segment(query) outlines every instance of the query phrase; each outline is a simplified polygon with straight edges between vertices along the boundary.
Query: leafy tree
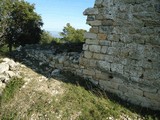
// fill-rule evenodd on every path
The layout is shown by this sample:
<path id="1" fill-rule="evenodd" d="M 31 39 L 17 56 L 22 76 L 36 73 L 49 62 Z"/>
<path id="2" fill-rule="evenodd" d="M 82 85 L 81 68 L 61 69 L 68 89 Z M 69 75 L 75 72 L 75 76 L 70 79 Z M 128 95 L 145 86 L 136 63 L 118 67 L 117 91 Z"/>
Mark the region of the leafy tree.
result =
<path id="1" fill-rule="evenodd" d="M 48 44 L 52 42 L 52 41 L 59 42 L 60 40 L 60 38 L 56 38 L 52 36 L 50 32 L 43 30 L 42 35 L 41 33 L 41 38 L 40 43 L 43 44 Z"/>
<path id="2" fill-rule="evenodd" d="M 9 45 L 9 49 L 11 52 L 12 48 L 12 45 L 20 45 L 24 46 L 26 44 L 32 44 L 39 43 L 39 42 L 41 38 L 41 34 L 42 32 L 41 27 L 43 24 L 40 16 L 35 12 L 34 11 L 34 5 L 30 5 L 29 3 L 22 0 L 1 0 L 0 3 L 0 5 L 4 5 L 5 7 L 0 11 L 6 11 L 1 13 L 3 15 L 3 19 L 1 21 L 1 26 L 5 26 L 7 27 L 3 30 L 5 31 L 3 35 L 2 35 L 5 40 L 5 42 Z M 4 21 L 5 19 L 6 23 Z M 3 14 L 6 13 L 8 14 Z"/>
<path id="3" fill-rule="evenodd" d="M 8 26 L 7 21 L 9 17 L 9 12 L 7 11 L 11 10 L 11 5 L 12 1 L 10 0 L 1 0 L 0 3 L 0 46 L 3 46 L 5 43 L 5 39 L 4 34 L 5 36 L 5 30 L 6 30 Z"/>
<path id="4" fill-rule="evenodd" d="M 64 38 L 61 39 L 65 41 L 76 42 L 84 42 L 85 41 L 84 36 L 84 32 L 85 34 L 86 30 L 80 29 L 76 29 L 73 27 L 68 23 L 67 23 L 63 30 L 64 31 L 59 34 Z"/>
<path id="5" fill-rule="evenodd" d="M 41 38 L 40 43 L 43 44 L 47 44 L 51 42 L 52 42 L 53 38 L 49 32 L 44 30 L 41 35 Z"/>

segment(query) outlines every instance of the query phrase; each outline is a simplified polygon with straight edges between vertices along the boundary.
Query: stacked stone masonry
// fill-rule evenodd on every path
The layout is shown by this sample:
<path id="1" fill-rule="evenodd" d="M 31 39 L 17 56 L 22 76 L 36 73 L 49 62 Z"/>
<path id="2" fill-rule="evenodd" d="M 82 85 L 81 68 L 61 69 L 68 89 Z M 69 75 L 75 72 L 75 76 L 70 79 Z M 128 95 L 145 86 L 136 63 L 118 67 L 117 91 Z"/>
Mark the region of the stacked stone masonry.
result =
<path id="1" fill-rule="evenodd" d="M 33 50 L 27 51 L 28 55 L 46 62 L 49 62 L 51 66 L 57 68 L 70 71 L 74 73 L 89 79 L 95 84 L 99 85 L 101 88 L 117 95 L 121 98 L 131 103 L 145 107 L 151 108 L 156 110 L 160 110 L 160 1 L 158 0 L 96 0 L 93 8 L 89 8 L 84 11 L 84 15 L 87 15 L 87 22 L 91 27 L 89 32 L 85 33 L 86 42 L 83 46 L 83 51 L 80 55 L 76 53 L 64 53 L 56 55 L 52 55 L 52 52 L 45 51 Z M 72 56 L 77 56 L 77 54 L 79 58 Z"/>
<path id="2" fill-rule="evenodd" d="M 87 15 L 87 22 L 91 27 L 89 32 L 85 34 L 86 41 L 83 47 L 84 53 L 83 58 L 81 58 L 80 64 L 84 66 L 89 72 L 83 72 L 88 76 L 94 81 L 95 81 L 104 89 L 108 91 L 116 94 L 123 99 L 135 104 L 156 109 L 160 109 L 160 44 L 160 1 L 158 0 L 96 0 L 93 8 L 89 8 L 84 11 L 84 15 Z"/>

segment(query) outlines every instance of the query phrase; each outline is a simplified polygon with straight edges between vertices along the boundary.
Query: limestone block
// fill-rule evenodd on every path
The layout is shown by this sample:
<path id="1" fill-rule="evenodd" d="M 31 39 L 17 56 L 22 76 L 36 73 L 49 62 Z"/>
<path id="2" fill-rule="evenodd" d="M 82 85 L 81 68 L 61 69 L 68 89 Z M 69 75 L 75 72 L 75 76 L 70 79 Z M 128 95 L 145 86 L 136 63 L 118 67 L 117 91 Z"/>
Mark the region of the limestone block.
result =
<path id="1" fill-rule="evenodd" d="M 124 36 L 124 34 L 120 36 L 119 39 L 121 41 L 125 43 L 131 43 L 133 41 L 133 37 L 126 34 Z"/>
<path id="2" fill-rule="evenodd" d="M 104 7 L 111 7 L 109 6 L 113 5 L 113 0 L 104 0 L 102 4 Z"/>
<path id="3" fill-rule="evenodd" d="M 99 73 L 101 74 L 96 74 L 96 79 L 105 80 L 109 80 L 109 76 L 108 78 L 109 75 L 104 73 Z"/>
<path id="4" fill-rule="evenodd" d="M 121 13 L 123 12 L 127 12 L 128 10 L 127 6 L 125 5 L 120 5 L 119 4 L 118 9 Z"/>
<path id="5" fill-rule="evenodd" d="M 155 6 L 156 12 L 160 13 L 160 4 L 156 4 Z"/>
<path id="6" fill-rule="evenodd" d="M 89 47 L 88 46 L 87 44 L 83 44 L 83 50 L 86 51 L 87 51 Z"/>
<path id="7" fill-rule="evenodd" d="M 110 55 L 116 55 L 120 54 L 120 52 L 118 48 L 114 47 L 108 47 L 108 52 L 106 52 Z"/>
<path id="8" fill-rule="evenodd" d="M 154 79 L 152 80 L 157 79 L 160 77 L 159 71 L 157 71 L 150 69 L 152 70 L 145 70 L 144 73 L 144 78 L 149 79 Z"/>
<path id="9" fill-rule="evenodd" d="M 152 108 L 154 110 L 160 110 L 160 103 L 159 105 L 160 102 L 155 101 L 151 99 L 151 107 L 149 108 Z"/>
<path id="10" fill-rule="evenodd" d="M 151 101 L 150 100 L 146 100 L 142 102 L 141 103 L 140 105 L 144 107 L 150 108 L 151 106 Z"/>
<path id="11" fill-rule="evenodd" d="M 115 22 L 113 20 L 109 19 L 107 20 L 102 20 L 102 25 L 105 26 L 114 26 L 115 24 Z"/>
<path id="12" fill-rule="evenodd" d="M 59 76 L 61 71 L 59 70 L 61 69 L 56 69 L 51 72 L 51 76 Z"/>
<path id="13" fill-rule="evenodd" d="M 160 95 L 158 95 L 155 93 L 144 92 L 144 96 L 148 98 L 156 101 L 160 103 Z"/>
<path id="14" fill-rule="evenodd" d="M 95 70 L 96 74 L 101 74 L 102 72 L 103 71 L 97 70 Z"/>
<path id="15" fill-rule="evenodd" d="M 140 33 L 141 32 L 141 28 L 137 27 L 131 27 L 127 28 L 129 29 L 129 34 L 133 34 Z"/>
<path id="16" fill-rule="evenodd" d="M 63 64 L 55 64 L 55 67 L 62 70 L 63 68 Z"/>
<path id="17" fill-rule="evenodd" d="M 97 80 L 91 79 L 90 77 L 89 81 L 91 81 L 94 85 L 98 85 L 99 83 L 99 81 Z"/>
<path id="18" fill-rule="evenodd" d="M 134 41 L 139 44 L 140 42 L 140 44 L 144 44 L 146 40 L 147 41 L 148 41 L 148 37 L 137 34 L 136 34 L 132 35 L 133 42 Z"/>
<path id="19" fill-rule="evenodd" d="M 120 36 L 122 35 L 118 34 L 111 34 L 107 33 L 110 34 L 108 36 L 108 40 L 111 41 L 116 41 L 116 42 L 120 41 Z"/>
<path id="20" fill-rule="evenodd" d="M 108 47 L 106 46 L 102 46 L 101 51 L 101 53 L 105 53 L 103 54 L 107 53 L 108 49 Z"/>
<path id="21" fill-rule="evenodd" d="M 90 60 L 86 58 L 81 58 L 80 63 L 81 65 L 88 66 L 90 65 Z"/>
<path id="22" fill-rule="evenodd" d="M 103 40 L 99 42 L 100 44 L 101 45 L 106 46 L 110 46 L 111 45 L 111 41 Z"/>
<path id="23" fill-rule="evenodd" d="M 68 61 L 64 61 L 63 65 L 65 66 L 63 67 L 66 67 L 70 66 L 70 62 Z"/>
<path id="24" fill-rule="evenodd" d="M 17 66 L 16 62 L 10 59 L 10 60 L 5 62 L 9 65 L 10 69 L 11 69 Z"/>
<path id="25" fill-rule="evenodd" d="M 121 59 L 120 63 L 123 65 L 126 65 L 127 63 L 127 59 Z"/>
<path id="26" fill-rule="evenodd" d="M 160 45 L 160 39 L 159 41 L 160 37 L 160 36 L 155 36 L 154 34 L 146 37 L 145 38 L 147 39 L 144 39 L 145 42 L 153 45 Z M 153 31 L 153 30 L 152 29 L 152 31 Z"/>
<path id="27" fill-rule="evenodd" d="M 92 52 L 100 53 L 101 47 L 102 46 L 96 45 L 89 45 L 89 50 Z"/>
<path id="28" fill-rule="evenodd" d="M 106 72 L 110 71 L 111 68 L 111 64 L 109 62 L 105 61 L 98 61 L 97 63 L 97 67 L 103 71 L 108 71 Z"/>
<path id="29" fill-rule="evenodd" d="M 123 84 L 119 85 L 118 89 L 123 92 L 126 93 L 130 90 L 129 89 L 127 85 L 121 85 Z"/>
<path id="30" fill-rule="evenodd" d="M 107 35 L 103 33 L 99 33 L 98 36 L 98 40 L 106 40 L 107 39 Z"/>
<path id="31" fill-rule="evenodd" d="M 93 33 L 98 33 L 98 27 L 92 27 L 91 29 L 90 27 L 90 32 Z"/>
<path id="32" fill-rule="evenodd" d="M 85 15 L 94 15 L 98 14 L 98 9 L 96 8 L 88 8 L 82 13 Z"/>
<path id="33" fill-rule="evenodd" d="M 63 56 L 61 56 L 58 60 L 59 63 L 61 64 L 67 59 Z"/>
<path id="34" fill-rule="evenodd" d="M 92 58 L 93 54 L 92 52 L 86 51 L 84 53 L 84 57 L 87 58 Z"/>
<path id="35" fill-rule="evenodd" d="M 94 76 L 95 75 L 95 71 L 92 69 L 84 69 L 83 72 L 83 74 Z"/>
<path id="36" fill-rule="evenodd" d="M 6 83 L 11 79 L 7 76 L 2 74 L 1 76 L 0 74 L 0 82 Z"/>
<path id="37" fill-rule="evenodd" d="M 103 14 L 101 13 L 99 13 L 99 14 L 95 16 L 95 19 L 99 20 L 103 20 L 104 18 Z"/>
<path id="38" fill-rule="evenodd" d="M 84 35 L 85 38 L 92 39 L 97 39 L 97 34 L 88 32 L 87 31 Z"/>
<path id="39" fill-rule="evenodd" d="M 49 64 L 49 66 L 53 67 L 56 63 L 54 62 L 56 61 L 50 61 Z"/>
<path id="40" fill-rule="evenodd" d="M 6 63 L 10 61 L 12 59 L 7 58 L 3 58 L 2 61 L 2 62 L 6 62 Z"/>
<path id="41" fill-rule="evenodd" d="M 129 56 L 129 52 L 128 48 L 123 47 L 123 48 L 120 49 L 120 52 L 118 56 L 122 57 L 123 58 L 127 58 Z"/>
<path id="42" fill-rule="evenodd" d="M 103 6 L 102 5 L 103 0 L 96 0 L 95 2 L 95 6 L 99 7 Z"/>
<path id="43" fill-rule="evenodd" d="M 138 105 L 140 105 L 142 101 L 139 99 L 142 99 L 138 96 L 131 97 L 133 96 L 128 97 L 128 93 L 127 95 L 125 94 L 126 97 L 128 102 Z M 134 99 L 134 97 L 135 97 L 135 98 Z"/>
<path id="44" fill-rule="evenodd" d="M 99 28 L 99 32 L 102 33 L 110 34 L 112 32 L 113 28 L 113 26 L 100 26 Z"/>
<path id="45" fill-rule="evenodd" d="M 134 75 L 134 77 L 132 76 L 130 74 L 130 80 L 136 82 L 138 82 L 142 79 L 140 78 L 141 76 L 140 77 L 138 76 L 135 77 Z"/>
<path id="46" fill-rule="evenodd" d="M 87 39 L 86 42 L 86 44 L 90 44 L 97 45 L 100 43 L 98 42 L 100 41 L 96 40 Z"/>
<path id="47" fill-rule="evenodd" d="M 99 60 L 104 60 L 105 59 L 105 55 L 103 54 L 93 53 L 93 58 Z"/>
<path id="48" fill-rule="evenodd" d="M 87 21 L 86 24 L 93 26 L 98 26 L 102 25 L 102 22 L 99 20 L 96 20 L 92 21 Z"/>
<path id="49" fill-rule="evenodd" d="M 115 83 L 124 84 L 123 79 L 117 77 L 113 77 L 111 81 Z"/>
<path id="50" fill-rule="evenodd" d="M 0 66 L 0 74 L 4 72 L 9 70 L 9 65 L 6 63 L 1 63 Z"/>
<path id="51" fill-rule="evenodd" d="M 95 15 L 88 15 L 87 17 L 87 21 L 94 21 L 95 19 Z"/>
<path id="52" fill-rule="evenodd" d="M 132 87 L 129 87 L 129 92 L 131 92 L 133 94 L 140 95 L 138 96 L 143 96 L 143 91 L 139 89 L 136 89 Z"/>
<path id="53" fill-rule="evenodd" d="M 114 61 L 114 57 L 110 55 L 105 55 L 105 61 L 112 63 Z"/>
<path id="54" fill-rule="evenodd" d="M 97 60 L 89 60 L 89 65 L 92 67 L 96 67 L 97 63 Z"/>
<path id="55" fill-rule="evenodd" d="M 112 31 L 112 34 L 121 34 L 122 36 L 123 33 L 120 27 L 114 27 Z"/>
<path id="56" fill-rule="evenodd" d="M 158 79 L 157 79 L 153 82 L 153 86 L 158 89 L 160 89 L 160 74 Z"/>
<path id="57" fill-rule="evenodd" d="M 114 8 L 106 11 L 105 10 L 104 19 L 113 19 L 114 21 L 116 14 L 115 16 L 115 12 L 114 9 L 118 9 L 116 7 L 112 7 Z"/>
<path id="58" fill-rule="evenodd" d="M 142 87 L 136 86 L 140 88 L 138 89 L 140 89 L 145 92 L 154 93 L 154 94 L 157 93 L 157 89 L 151 85 L 152 86 L 140 86 Z"/>
<path id="59" fill-rule="evenodd" d="M 150 101 L 150 100 L 142 96 L 141 96 L 134 94 L 130 93 L 126 93 L 123 95 L 127 96 L 129 101 L 135 104 L 139 105 L 143 102 L 147 102 Z M 151 106 L 150 105 L 150 107 L 151 107 Z"/>
<path id="60" fill-rule="evenodd" d="M 160 28 L 160 21 L 158 20 L 146 20 L 148 19 L 144 20 L 143 21 L 145 25 L 145 26 L 149 26 L 158 27 L 159 26 Z"/>
<path id="61" fill-rule="evenodd" d="M 117 88 L 119 84 L 115 83 L 112 84 L 111 82 L 107 81 L 99 80 L 99 84 L 102 89 L 103 87 L 103 89 L 108 91 L 109 92 L 114 93 L 121 96 L 122 94 L 123 96 L 123 93 L 117 89 Z"/>
<path id="62" fill-rule="evenodd" d="M 111 43 L 112 47 L 122 48 L 125 47 L 125 44 L 121 42 L 113 42 Z"/>
<path id="63" fill-rule="evenodd" d="M 82 76 L 82 69 L 76 69 L 76 75 L 81 76 Z"/>
<path id="64" fill-rule="evenodd" d="M 12 71 L 5 71 L 5 73 L 3 74 L 5 74 L 10 78 L 14 77 L 15 76 L 17 75 Z"/>

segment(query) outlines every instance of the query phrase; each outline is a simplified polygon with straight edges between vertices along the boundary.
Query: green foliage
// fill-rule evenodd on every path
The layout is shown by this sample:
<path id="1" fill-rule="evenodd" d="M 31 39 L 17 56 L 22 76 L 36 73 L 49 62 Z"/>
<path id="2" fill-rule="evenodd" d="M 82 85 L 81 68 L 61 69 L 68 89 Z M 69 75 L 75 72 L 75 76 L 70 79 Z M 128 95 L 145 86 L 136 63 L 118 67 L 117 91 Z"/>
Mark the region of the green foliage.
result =
<path id="1" fill-rule="evenodd" d="M 4 55 L 8 53 L 8 49 L 7 45 L 4 45 L 0 47 L 0 55 Z"/>
<path id="2" fill-rule="evenodd" d="M 40 43 L 43 44 L 47 44 L 52 42 L 53 38 L 49 32 L 47 31 L 43 31 L 41 35 L 41 38 Z"/>
<path id="3" fill-rule="evenodd" d="M 59 34 L 63 37 L 62 39 L 63 41 L 76 42 L 84 42 L 85 41 L 84 36 L 84 32 L 85 34 L 86 30 L 80 29 L 76 29 L 73 27 L 68 23 L 67 23 L 63 30 L 64 31 Z"/>
<path id="4" fill-rule="evenodd" d="M 53 41 L 57 42 L 57 43 L 61 40 L 58 38 L 56 38 L 52 36 L 49 32 L 44 30 L 41 35 L 41 39 L 40 42 L 42 44 L 48 44 L 52 42 Z"/>
<path id="5" fill-rule="evenodd" d="M 1 98 L 0 96 L 0 101 L 5 103 L 10 101 L 14 96 L 14 94 L 15 94 L 18 89 L 19 91 L 19 89 L 24 83 L 25 82 L 21 79 L 17 78 L 12 78 L 8 84 L 7 85 L 3 92 Z"/>
<path id="6" fill-rule="evenodd" d="M 30 5 L 29 3 L 22 0 L 1 0 L 0 3 L 1 7 L 2 5 L 5 6 L 0 9 L 1 21 L 1 26 L 0 31 L 2 31 L 0 37 L 4 39 L 1 39 L 1 43 L 7 43 L 9 46 L 11 50 L 13 44 L 17 46 L 19 45 L 32 44 L 39 43 L 40 39 L 41 31 L 42 33 L 41 27 L 43 24 L 40 16 L 35 12 L 34 11 L 34 5 Z"/>
<path id="7" fill-rule="evenodd" d="M 6 30 L 8 26 L 6 25 L 8 25 L 7 22 L 9 21 L 7 21 L 9 17 L 9 14 L 11 13 L 7 12 L 11 9 L 11 0 L 1 0 L 0 3 L 0 46 L 5 44 L 5 40 L 4 36 L 5 34 L 5 30 Z"/>

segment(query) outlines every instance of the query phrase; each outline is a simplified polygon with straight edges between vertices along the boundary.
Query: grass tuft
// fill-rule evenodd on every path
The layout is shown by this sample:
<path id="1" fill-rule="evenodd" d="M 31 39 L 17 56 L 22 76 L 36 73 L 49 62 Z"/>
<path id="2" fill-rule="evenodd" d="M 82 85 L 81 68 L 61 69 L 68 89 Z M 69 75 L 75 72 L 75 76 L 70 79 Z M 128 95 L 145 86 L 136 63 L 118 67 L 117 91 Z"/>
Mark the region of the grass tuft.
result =
<path id="1" fill-rule="evenodd" d="M 22 79 L 14 77 L 15 78 L 11 78 L 10 82 L 9 82 L 3 92 L 1 98 L 0 96 L 0 101 L 4 103 L 6 103 L 11 100 L 14 96 L 14 94 L 15 94 L 18 89 L 19 91 L 19 89 L 24 83 L 24 81 Z"/>

